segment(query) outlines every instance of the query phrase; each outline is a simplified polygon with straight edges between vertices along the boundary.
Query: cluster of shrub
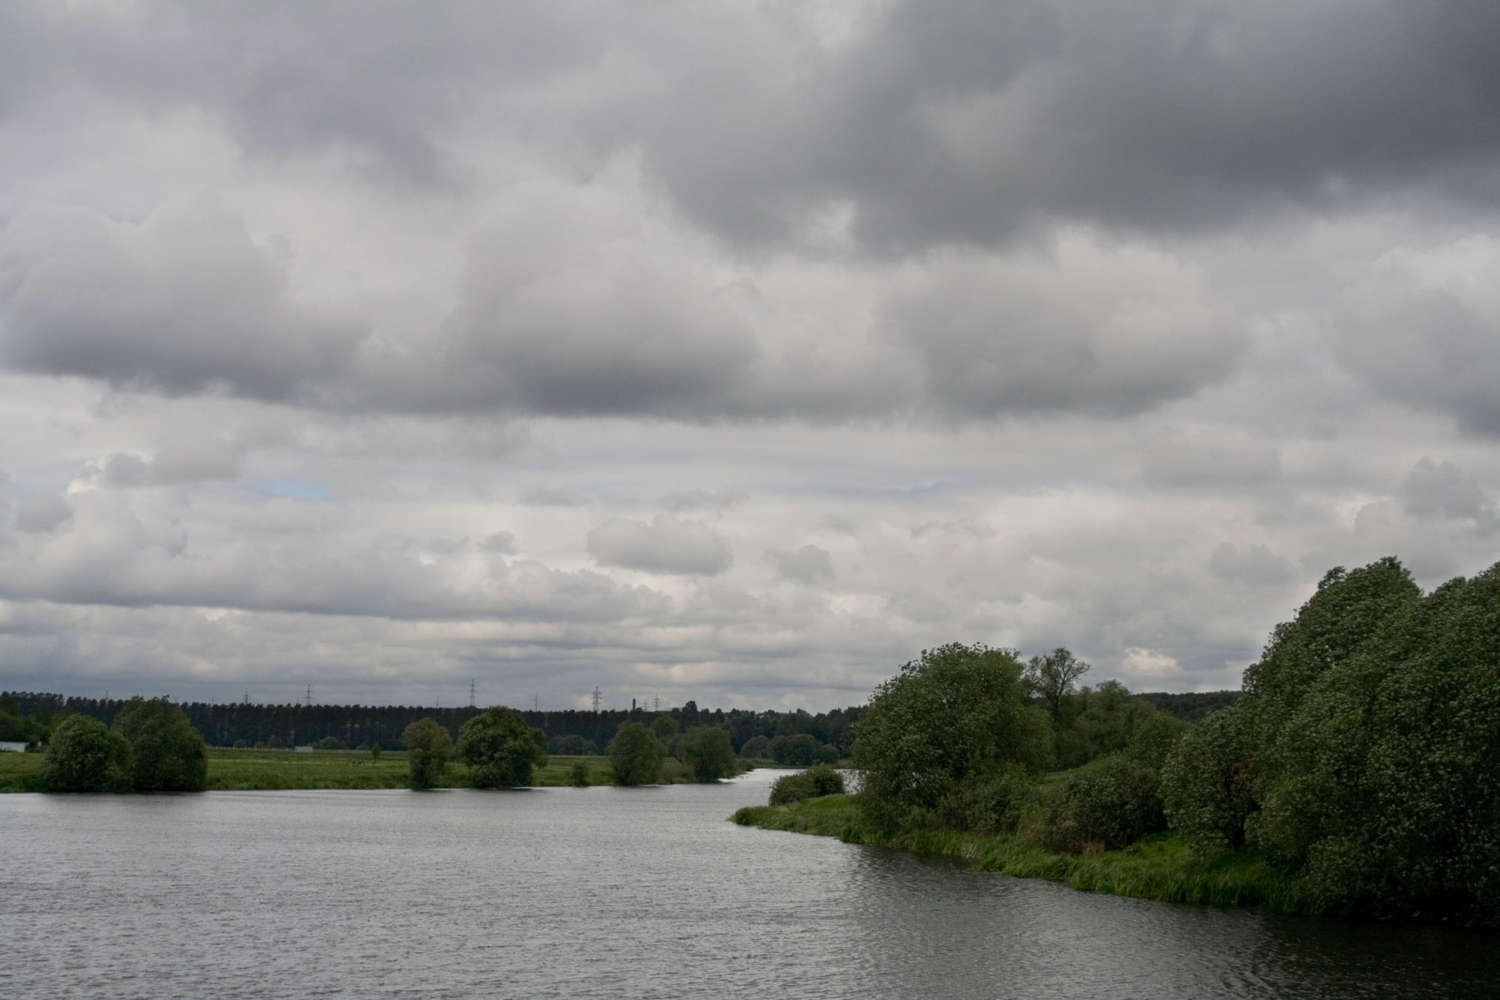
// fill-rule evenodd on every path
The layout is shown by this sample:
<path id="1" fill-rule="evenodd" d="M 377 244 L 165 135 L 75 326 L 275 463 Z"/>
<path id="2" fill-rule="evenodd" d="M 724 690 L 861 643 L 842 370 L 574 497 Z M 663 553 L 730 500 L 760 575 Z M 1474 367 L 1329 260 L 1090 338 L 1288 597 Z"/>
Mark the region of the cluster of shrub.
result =
<path id="1" fill-rule="evenodd" d="M 861 777 L 860 808 L 871 823 L 891 829 L 922 826 L 1016 835 L 1053 851 L 1090 853 L 1120 847 L 1170 829 L 1205 856 L 1245 851 L 1279 870 L 1319 910 L 1348 913 L 1449 915 L 1486 923 L 1500 922 L 1500 582 L 1500 564 L 1475 578 L 1452 580 L 1425 597 L 1398 561 L 1388 558 L 1354 571 L 1332 570 L 1293 620 L 1276 627 L 1259 662 L 1247 669 L 1241 698 L 1189 726 L 1111 684 L 1075 692 L 1072 685 L 1087 667 L 1062 649 L 1024 663 L 1014 651 L 956 644 L 925 652 L 876 690 L 858 726 L 852 760 Z"/>
<path id="2" fill-rule="evenodd" d="M 402 738 L 408 753 L 411 788 L 424 789 L 440 784 L 449 762 L 456 758 L 468 763 L 471 785 L 480 788 L 519 787 L 533 784 L 535 768 L 546 764 L 549 741 L 541 729 L 529 727 L 523 714 L 512 709 L 497 706 L 469 719 L 460 728 L 456 743 L 447 729 L 431 717 L 409 724 Z M 631 786 L 659 782 L 668 754 L 675 756 L 693 781 L 710 782 L 739 773 L 740 769 L 726 729 L 713 726 L 695 726 L 680 734 L 675 719 L 660 715 L 649 728 L 635 721 L 621 722 L 606 749 L 616 784 Z M 592 743 L 573 736 L 563 738 L 570 754 L 594 750 Z M 587 784 L 587 769 L 581 761 L 573 766 L 573 783 Z M 588 745 L 567 744 L 573 739 Z"/>
<path id="3" fill-rule="evenodd" d="M 139 791 L 201 791 L 207 787 L 206 752 L 203 739 L 184 714 L 165 700 L 132 699 L 125 704 L 110 726 L 85 715 L 69 715 L 52 727 L 40 779 L 46 791 L 60 792 Z"/>

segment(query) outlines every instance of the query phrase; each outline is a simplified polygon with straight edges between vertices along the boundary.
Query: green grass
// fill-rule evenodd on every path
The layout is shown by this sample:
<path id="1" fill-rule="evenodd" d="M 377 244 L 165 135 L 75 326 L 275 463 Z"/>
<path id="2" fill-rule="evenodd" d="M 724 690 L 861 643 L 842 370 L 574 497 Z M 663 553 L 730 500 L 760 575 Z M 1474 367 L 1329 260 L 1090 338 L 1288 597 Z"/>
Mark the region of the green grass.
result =
<path id="1" fill-rule="evenodd" d="M 349 751 L 317 751 L 302 754 L 292 750 L 269 750 L 210 748 L 208 752 L 208 781 L 210 790 L 366 789 L 401 788 L 407 785 L 408 767 L 405 753 L 384 752 L 378 761 L 373 760 L 369 752 Z"/>
<path id="2" fill-rule="evenodd" d="M 376 762 L 367 751 L 319 751 L 301 753 L 291 750 L 208 748 L 208 778 L 210 790 L 378 789 L 407 787 L 408 766 L 405 752 L 387 751 Z M 535 771 L 536 786 L 572 786 L 574 763 L 583 762 L 589 785 L 605 785 L 613 783 L 613 772 L 605 756 L 550 756 L 546 766 Z M 40 773 L 45 758 L 43 754 L 0 753 L 0 792 L 41 792 Z M 463 763 L 452 763 L 439 787 L 466 787 L 469 783 L 469 769 Z M 682 764 L 670 758 L 663 767 L 662 783 L 679 783 L 687 780 Z"/>
<path id="3" fill-rule="evenodd" d="M 835 837 L 850 843 L 884 846 L 918 854 L 962 858 L 978 870 L 1059 881 L 1077 889 L 1172 902 L 1220 905 L 1259 905 L 1282 912 L 1311 913 L 1317 908 L 1284 876 L 1251 851 L 1205 859 L 1172 834 L 1159 834 L 1122 850 L 1087 856 L 1054 854 L 1014 835 L 987 835 L 922 828 L 879 831 L 864 820 L 852 795 L 834 795 L 781 807 L 747 807 L 736 812 L 731 821 L 741 825 Z"/>
<path id="4" fill-rule="evenodd" d="M 40 772 L 45 757 L 39 753 L 25 753 L 5 752 L 0 754 L 0 792 L 21 792 L 40 791 Z"/>

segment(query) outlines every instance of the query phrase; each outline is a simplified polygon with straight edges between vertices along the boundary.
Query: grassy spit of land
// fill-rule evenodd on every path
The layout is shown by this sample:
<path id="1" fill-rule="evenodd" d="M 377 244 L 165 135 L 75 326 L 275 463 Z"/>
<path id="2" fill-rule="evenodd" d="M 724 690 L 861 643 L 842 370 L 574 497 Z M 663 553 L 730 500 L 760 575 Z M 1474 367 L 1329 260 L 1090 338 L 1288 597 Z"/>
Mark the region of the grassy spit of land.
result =
<path id="1" fill-rule="evenodd" d="M 732 815 L 733 823 L 766 829 L 837 837 L 846 842 L 902 849 L 919 855 L 955 857 L 980 870 L 1063 882 L 1076 889 L 1180 903 L 1224 905 L 1261 905 L 1281 912 L 1306 913 L 1314 909 L 1290 881 L 1255 854 L 1243 851 L 1210 859 L 1194 852 L 1184 841 L 1170 833 L 1154 835 L 1123 849 L 1088 855 L 1053 854 L 1015 835 L 991 835 L 923 828 L 878 831 L 863 818 L 853 795 L 832 795 L 783 806 L 744 807 Z"/>
<path id="2" fill-rule="evenodd" d="M 376 761 L 368 751 L 313 751 L 208 748 L 208 781 L 210 790 L 270 790 L 406 788 L 408 781 L 408 764 L 405 752 L 387 751 Z M 576 764 L 584 765 L 584 781 L 589 785 L 612 785 L 614 776 L 607 756 L 550 756 L 547 765 L 536 770 L 535 786 L 566 786 L 579 784 L 573 772 Z M 0 792 L 41 792 L 40 776 L 45 754 L 0 753 Z M 470 784 L 468 767 L 461 762 L 451 763 L 438 787 L 465 787 Z M 671 758 L 664 763 L 660 783 L 679 783 L 687 780 L 683 765 Z"/>

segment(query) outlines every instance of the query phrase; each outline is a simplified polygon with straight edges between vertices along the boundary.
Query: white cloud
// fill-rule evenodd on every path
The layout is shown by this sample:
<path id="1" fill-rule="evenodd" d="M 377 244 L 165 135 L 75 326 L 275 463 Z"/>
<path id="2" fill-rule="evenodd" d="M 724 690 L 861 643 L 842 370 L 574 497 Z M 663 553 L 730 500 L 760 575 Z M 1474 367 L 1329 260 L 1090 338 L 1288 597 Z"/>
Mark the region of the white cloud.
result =
<path id="1" fill-rule="evenodd" d="M 657 515 L 650 524 L 626 519 L 610 519 L 588 534 L 588 552 L 600 564 L 657 573 L 713 576 L 725 572 L 732 564 L 732 554 L 727 542 L 702 523 L 680 519 L 671 515 Z"/>

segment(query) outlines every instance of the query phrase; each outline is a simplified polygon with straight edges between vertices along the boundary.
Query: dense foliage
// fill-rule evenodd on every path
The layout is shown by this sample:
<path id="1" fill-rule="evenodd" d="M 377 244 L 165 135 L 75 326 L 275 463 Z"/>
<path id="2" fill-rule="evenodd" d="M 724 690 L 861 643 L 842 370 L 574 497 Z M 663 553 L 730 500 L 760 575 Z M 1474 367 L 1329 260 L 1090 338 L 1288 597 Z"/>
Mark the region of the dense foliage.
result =
<path id="1" fill-rule="evenodd" d="M 127 740 L 98 721 L 84 716 L 70 716 L 57 725 L 48 743 L 42 777 L 45 788 L 55 792 L 81 792 L 126 791 L 131 785 L 132 751 Z"/>
<path id="2" fill-rule="evenodd" d="M 666 746 L 643 725 L 637 722 L 628 721 L 621 724 L 606 749 L 618 785 L 630 786 L 655 783 L 658 779 L 667 753 Z"/>
<path id="3" fill-rule="evenodd" d="M 1108 680 L 1095 687 L 1067 693 L 1060 699 L 1054 717 L 1055 766 L 1063 768 L 1078 767 L 1099 757 L 1124 750 L 1138 727 L 1158 713 L 1151 705 L 1133 695 L 1118 681 Z"/>
<path id="4" fill-rule="evenodd" d="M 825 764 L 820 764 L 806 770 L 780 777 L 773 783 L 769 798 L 770 805 L 785 805 L 805 799 L 845 792 L 844 778 L 840 773 Z"/>
<path id="5" fill-rule="evenodd" d="M 688 769 L 694 781 L 709 782 L 732 776 L 739 772 L 739 766 L 727 731 L 714 727 L 700 726 L 691 728 L 678 738 L 675 755 Z"/>
<path id="6" fill-rule="evenodd" d="M 477 788 L 520 787 L 532 784 L 534 768 L 545 764 L 547 740 L 542 730 L 529 728 L 520 712 L 504 707 L 494 707 L 469 720 L 461 727 L 457 744 L 457 753 L 469 766 L 472 785 Z"/>
<path id="7" fill-rule="evenodd" d="M 408 752 L 409 786 L 416 790 L 430 789 L 440 781 L 452 756 L 452 739 L 447 729 L 429 717 L 417 720 L 406 727 L 402 737 L 402 744 Z"/>
<path id="8" fill-rule="evenodd" d="M 1019 762 L 1011 761 L 982 768 L 956 785 L 938 803 L 934 811 L 934 825 L 951 830 L 968 830 L 984 833 L 1014 833 L 1027 814 L 1036 807 L 1039 800 L 1036 776 Z"/>
<path id="9" fill-rule="evenodd" d="M 548 751 L 563 755 L 597 755 L 599 751 L 596 745 L 593 741 L 577 735 L 569 735 L 548 741 Z"/>
<path id="10" fill-rule="evenodd" d="M 786 766 L 806 767 L 815 763 L 834 764 L 839 758 L 838 748 L 820 742 L 810 734 L 799 734 L 792 736 L 778 736 L 765 743 L 765 751 L 776 763 Z"/>
<path id="11" fill-rule="evenodd" d="M 207 757 L 203 739 L 182 711 L 163 699 L 148 700 L 136 698 L 128 702 L 115 719 L 113 729 L 130 744 L 133 756 L 132 783 L 135 791 L 201 791 L 207 788 Z"/>
<path id="12" fill-rule="evenodd" d="M 861 719 L 853 751 L 854 764 L 861 776 L 863 806 L 873 819 L 891 824 L 929 819 L 935 807 L 966 782 L 987 781 L 995 768 L 1014 763 L 1034 773 L 1049 765 L 1052 755 L 1052 731 L 1045 713 L 1025 703 L 1021 667 L 1014 651 L 953 644 L 922 652 L 920 658 L 901 667 L 901 674 L 878 687 Z"/>
<path id="13" fill-rule="evenodd" d="M 1492 925 L 1500 919 L 1500 699 L 1500 564 L 1471 579 L 1454 579 L 1424 597 L 1399 562 L 1389 557 L 1355 571 L 1332 570 L 1292 621 L 1277 627 L 1260 661 L 1245 672 L 1245 695 L 1233 709 L 1214 714 L 1186 737 L 1167 765 L 1168 811 L 1181 830 L 1203 844 L 1256 847 L 1291 874 L 1320 909 L 1381 915 L 1450 915 Z"/>
<path id="14" fill-rule="evenodd" d="M 742 758 L 762 758 L 767 756 L 768 752 L 769 740 L 764 736 L 755 736 L 745 742 L 741 747 L 739 753 Z"/>

